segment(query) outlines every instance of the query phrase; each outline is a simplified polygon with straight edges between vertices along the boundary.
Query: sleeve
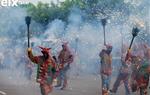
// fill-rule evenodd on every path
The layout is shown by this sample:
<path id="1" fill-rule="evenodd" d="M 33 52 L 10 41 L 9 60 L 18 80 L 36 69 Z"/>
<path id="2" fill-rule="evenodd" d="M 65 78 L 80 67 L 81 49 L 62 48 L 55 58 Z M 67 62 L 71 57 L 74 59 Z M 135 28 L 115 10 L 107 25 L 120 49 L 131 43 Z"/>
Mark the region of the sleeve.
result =
<path id="1" fill-rule="evenodd" d="M 132 55 L 131 52 L 130 48 L 127 52 L 125 60 L 126 61 L 130 59 Z"/>
<path id="2" fill-rule="evenodd" d="M 69 64 L 73 62 L 74 60 L 74 56 L 71 54 L 70 53 L 69 60 Z"/>
<path id="3" fill-rule="evenodd" d="M 110 55 L 109 62 L 109 64 L 112 64 L 112 55 Z"/>
<path id="4" fill-rule="evenodd" d="M 61 60 L 61 52 L 59 52 L 58 57 L 58 63 L 59 63 L 63 62 Z"/>
<path id="5" fill-rule="evenodd" d="M 100 52 L 99 55 L 100 58 L 102 56 L 102 52 Z"/>
<path id="6" fill-rule="evenodd" d="M 28 48 L 28 56 L 30 60 L 34 63 L 38 64 L 39 60 L 39 56 L 34 56 L 31 49 L 29 50 Z"/>
<path id="7" fill-rule="evenodd" d="M 104 50 L 103 50 L 99 53 L 99 57 L 103 57 L 104 53 Z"/>
<path id="8" fill-rule="evenodd" d="M 109 63 L 108 57 L 105 53 L 103 56 L 103 59 L 105 64 Z"/>

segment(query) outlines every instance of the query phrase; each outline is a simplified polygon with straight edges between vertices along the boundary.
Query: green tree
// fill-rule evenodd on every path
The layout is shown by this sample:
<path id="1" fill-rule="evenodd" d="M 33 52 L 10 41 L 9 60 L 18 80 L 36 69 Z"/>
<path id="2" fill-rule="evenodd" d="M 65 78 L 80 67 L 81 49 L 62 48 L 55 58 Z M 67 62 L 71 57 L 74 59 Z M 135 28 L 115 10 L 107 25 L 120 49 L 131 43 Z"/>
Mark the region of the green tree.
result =
<path id="1" fill-rule="evenodd" d="M 48 23 L 49 21 L 49 15 L 50 17 L 49 8 L 49 4 L 45 4 L 41 2 L 40 2 L 36 5 L 38 6 L 32 5 L 34 4 L 29 4 L 27 7 L 27 11 L 28 13 L 35 21 L 44 25 Z"/>

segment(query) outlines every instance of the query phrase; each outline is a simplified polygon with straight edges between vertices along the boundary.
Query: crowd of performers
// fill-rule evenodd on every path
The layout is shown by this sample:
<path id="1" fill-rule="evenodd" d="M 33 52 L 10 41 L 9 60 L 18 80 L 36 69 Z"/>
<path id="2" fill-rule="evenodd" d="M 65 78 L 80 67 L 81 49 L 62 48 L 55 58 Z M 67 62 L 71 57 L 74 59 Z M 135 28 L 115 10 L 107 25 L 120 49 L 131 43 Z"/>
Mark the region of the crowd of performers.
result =
<path id="1" fill-rule="evenodd" d="M 114 95 L 116 94 L 118 89 L 121 84 L 124 84 L 125 90 L 125 94 L 127 95 L 131 95 L 134 93 L 138 93 L 135 95 L 148 95 L 150 70 L 150 47 L 146 44 L 140 44 L 140 46 L 135 46 L 131 49 L 127 49 L 126 45 L 124 45 L 121 54 L 122 55 L 120 59 L 121 64 L 118 75 L 115 82 L 114 83 L 112 88 L 110 88 L 110 85 L 113 68 L 112 65 L 112 56 L 111 51 L 112 53 L 113 47 L 110 45 L 105 45 L 105 48 L 101 50 L 100 54 L 99 54 L 101 66 L 100 71 L 102 83 L 102 95 Z M 53 87 L 53 83 L 54 79 L 57 79 L 57 85 L 54 87 L 58 87 L 62 90 L 66 88 L 68 83 L 68 71 L 70 68 L 70 64 L 73 63 L 74 57 L 68 46 L 67 42 L 62 44 L 62 49 L 59 53 L 58 56 L 52 56 L 50 48 L 39 47 L 41 50 L 42 55 L 38 56 L 34 56 L 32 52 L 32 49 L 30 48 L 27 49 L 29 59 L 38 66 L 37 71 L 37 81 L 40 85 L 41 93 L 43 95 L 47 95 L 52 91 Z M 30 68 L 30 64 L 28 64 L 29 66 Z M 29 79 L 31 78 L 30 76 Z"/>
<path id="2" fill-rule="evenodd" d="M 115 71 L 112 65 L 112 60 L 114 60 L 112 54 L 113 46 L 108 44 L 101 50 L 99 54 L 101 66 L 100 67 L 100 72 L 101 76 L 102 84 L 101 88 L 102 92 L 100 95 L 116 95 L 118 88 L 123 84 L 125 88 L 125 95 L 148 95 L 149 86 L 150 68 L 150 47 L 148 44 L 144 43 L 139 44 L 139 43 L 135 44 L 131 49 L 128 49 L 127 45 L 123 45 L 122 48 L 120 60 L 121 65 L 119 68 L 118 74 L 114 83 L 111 83 L 111 79 L 113 71 Z M 23 62 L 21 60 L 25 60 L 25 75 L 27 79 L 31 80 L 34 64 L 37 65 L 37 74 L 36 81 L 40 84 L 41 94 L 42 95 L 47 95 L 52 92 L 53 86 L 62 90 L 64 90 L 68 85 L 68 75 L 70 67 L 74 60 L 74 55 L 71 51 L 69 47 L 67 42 L 66 42 L 62 44 L 62 48 L 59 52 L 57 56 L 53 56 L 51 52 L 51 48 L 42 47 L 38 47 L 41 49 L 41 53 L 42 55 L 37 56 L 36 57 L 32 51 L 32 48 L 28 48 L 27 51 L 28 57 L 21 57 L 19 62 L 17 63 L 19 63 Z M 52 85 L 55 79 L 57 79 L 57 81 L 56 85 Z M 113 84 L 111 89 L 110 84 Z M 1 60 L 0 62 L 3 63 Z M 19 66 L 19 65 L 20 64 L 16 65 Z"/>
<path id="3" fill-rule="evenodd" d="M 121 84 L 124 84 L 125 90 L 125 95 L 133 95 L 134 93 L 137 95 L 148 95 L 148 91 L 149 87 L 148 88 L 149 83 L 150 71 L 150 47 L 146 44 L 140 44 L 139 46 L 135 46 L 131 49 L 127 49 L 125 44 L 123 47 L 121 59 L 121 67 L 120 67 L 118 75 L 115 82 L 114 83 L 112 88 L 110 88 L 110 82 L 113 69 L 112 66 L 112 54 L 111 56 L 112 46 L 110 45 L 104 45 L 107 47 L 104 49 L 102 49 L 99 55 L 101 59 L 101 68 L 100 68 L 102 84 L 102 95 L 114 95 L 116 94 L 118 89 Z M 141 52 L 142 51 L 144 52 Z"/>
<path id="4" fill-rule="evenodd" d="M 41 94 L 42 95 L 47 95 L 52 91 L 53 87 L 53 83 L 54 79 L 56 79 L 57 77 L 58 82 L 57 80 L 57 85 L 54 87 L 58 87 L 62 90 L 66 88 L 68 83 L 68 73 L 67 75 L 69 68 L 70 70 L 70 65 L 73 61 L 74 57 L 73 59 L 73 54 L 71 52 L 68 47 L 67 43 L 68 42 L 64 43 L 63 42 L 62 49 L 58 55 L 58 57 L 54 56 L 52 56 L 51 52 L 51 48 L 40 47 L 38 47 L 42 49 L 41 50 L 42 55 L 38 56 L 34 56 L 32 52 L 32 49 L 30 48 L 27 49 L 29 59 L 34 63 L 37 64 L 38 68 L 37 69 L 37 77 L 36 79 L 39 84 L 40 84 Z"/>
<path id="5" fill-rule="evenodd" d="M 112 89 L 110 89 L 110 84 L 112 72 L 113 71 L 112 64 L 112 57 L 111 53 L 113 48 L 111 45 L 107 45 L 106 43 L 105 36 L 105 28 L 107 21 L 106 17 L 105 18 L 101 20 L 104 32 L 104 44 L 106 48 L 101 50 L 99 56 L 101 60 L 101 66 L 100 71 L 102 83 L 102 95 L 107 95 L 112 94 L 117 92 L 119 86 L 120 86 L 123 82 L 125 87 L 126 95 L 132 95 L 132 92 L 140 92 L 140 95 L 148 95 L 148 90 L 147 92 L 149 82 L 150 68 L 150 47 L 146 44 L 141 44 L 140 47 L 140 51 L 143 50 L 144 54 L 138 53 L 140 54 L 134 54 L 132 50 L 136 50 L 136 48 L 131 48 L 134 39 L 137 35 L 139 31 L 138 27 L 134 27 L 132 31 L 132 36 L 133 36 L 129 49 L 125 48 L 122 51 L 121 62 L 121 66 L 119 72 L 119 73 L 115 82 Z M 52 87 L 53 80 L 57 78 L 58 80 L 58 84 L 54 87 L 61 87 L 62 90 L 66 88 L 68 82 L 68 78 L 67 74 L 70 67 L 70 65 L 73 61 L 74 57 L 67 45 L 67 43 L 62 44 L 62 49 L 59 54 L 58 56 L 52 56 L 50 48 L 39 47 L 41 48 L 42 55 L 38 56 L 34 56 L 30 47 L 30 33 L 29 28 L 31 21 L 31 17 L 27 16 L 25 19 L 27 25 L 28 35 L 28 48 L 27 50 L 29 59 L 38 66 L 37 73 L 37 81 L 40 85 L 41 93 L 43 95 L 47 95 L 52 91 L 53 85 Z M 30 74 L 32 71 L 27 72 Z"/>
<path id="6" fill-rule="evenodd" d="M 114 70 L 113 69 L 112 62 L 113 58 L 112 54 L 113 46 L 108 44 L 101 50 L 99 54 L 101 66 L 100 67 L 100 72 L 101 76 L 102 84 L 101 88 L 102 92 L 100 95 L 114 95 L 116 94 L 119 87 L 123 84 L 124 84 L 125 90 L 125 95 L 148 95 L 149 86 L 150 68 L 150 47 L 149 45 L 145 43 L 140 44 L 136 43 L 131 49 L 128 49 L 127 45 L 123 45 L 122 48 L 120 60 L 121 66 L 119 67 L 119 71 L 115 81 L 113 82 L 115 83 L 111 83 L 111 77 Z M 19 60 L 25 60 L 25 75 L 27 79 L 31 80 L 34 64 L 37 65 L 37 74 L 36 81 L 40 84 L 41 94 L 42 95 L 47 95 L 52 91 L 53 87 L 59 88 L 63 91 L 68 85 L 68 75 L 70 67 L 74 60 L 74 55 L 69 48 L 68 44 L 67 42 L 62 44 L 62 48 L 59 52 L 57 56 L 53 56 L 51 52 L 51 48 L 42 47 L 38 47 L 41 49 L 41 53 L 42 55 L 37 56 L 36 57 L 32 51 L 32 47 L 27 49 L 28 59 L 27 57 L 23 57 Z M 52 85 L 55 79 L 57 79 L 57 81 L 56 85 Z M 113 84 L 111 89 L 110 84 Z"/>

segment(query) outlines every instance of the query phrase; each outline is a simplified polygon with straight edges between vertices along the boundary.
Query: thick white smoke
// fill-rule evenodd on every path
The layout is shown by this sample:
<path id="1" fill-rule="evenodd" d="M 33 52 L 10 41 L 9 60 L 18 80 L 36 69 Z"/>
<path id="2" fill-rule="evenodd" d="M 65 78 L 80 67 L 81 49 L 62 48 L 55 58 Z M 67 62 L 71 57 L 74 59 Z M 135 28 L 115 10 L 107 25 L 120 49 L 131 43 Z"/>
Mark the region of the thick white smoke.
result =
<path id="1" fill-rule="evenodd" d="M 27 15 L 25 10 L 21 8 L 15 7 L 2 7 L 4 8 L 0 8 L 0 13 L 1 11 L 0 18 L 0 55 L 1 53 L 0 60 L 0 69 L 1 83 L 5 83 L 19 85 L 26 84 L 27 82 L 27 80 L 25 76 L 25 65 L 27 60 L 26 53 L 26 46 L 27 48 L 26 42 L 27 36 L 26 38 L 27 33 L 26 31 L 25 16 Z"/>
<path id="2" fill-rule="evenodd" d="M 99 53 L 104 46 L 103 43 L 103 29 L 100 21 L 87 22 L 85 21 L 84 20 L 82 12 L 77 8 L 73 8 L 68 19 L 69 23 L 70 24 L 64 25 L 66 24 L 62 21 L 57 19 L 51 22 L 50 23 L 48 29 L 46 30 L 44 35 L 41 35 L 42 37 L 45 36 L 47 37 L 47 42 L 48 40 L 49 44 L 47 44 L 55 50 L 55 53 L 53 54 L 57 55 L 57 52 L 60 51 L 61 47 L 62 41 L 68 41 L 70 46 L 75 53 L 76 53 L 76 57 L 75 64 L 80 65 L 72 68 L 80 67 L 80 70 L 85 73 L 85 72 L 89 74 L 90 73 L 97 73 L 99 72 L 99 68 L 100 62 Z M 132 28 L 138 24 L 136 23 L 141 24 L 141 21 L 145 22 L 148 19 L 146 18 L 141 18 L 141 15 L 135 14 L 136 13 L 131 13 L 131 15 L 127 17 L 124 17 L 128 20 L 121 22 L 123 23 L 118 22 L 123 18 L 118 17 L 121 15 L 116 15 L 114 18 L 116 19 L 110 18 L 106 26 L 106 40 L 107 44 L 111 44 L 113 47 L 113 51 L 112 53 L 113 57 L 120 57 L 121 55 L 122 43 L 127 45 L 128 46 L 129 46 L 132 36 L 131 31 L 132 33 Z M 147 29 L 144 29 L 145 25 L 144 27 L 140 27 L 141 31 L 141 34 L 140 32 L 139 36 Z M 114 66 L 118 65 L 120 63 L 113 62 Z M 138 22 L 135 21 L 136 19 L 141 20 Z M 136 40 L 135 38 L 135 42 L 138 42 L 137 38 Z M 141 26 L 143 25 L 138 25 Z"/>
<path id="3" fill-rule="evenodd" d="M 42 31 L 41 26 L 32 21 L 31 28 L 32 36 L 31 41 L 34 42 L 33 49 L 33 50 L 36 54 L 40 54 L 40 50 L 36 47 L 41 45 L 53 48 L 52 49 L 52 54 L 57 56 L 59 51 L 60 51 L 62 42 L 64 41 L 68 41 L 71 49 L 74 53 L 75 57 L 75 61 L 73 64 L 72 69 L 73 67 L 73 72 L 80 71 L 80 73 L 89 74 L 93 73 L 95 74 L 99 73 L 99 69 L 100 63 L 99 53 L 103 47 L 103 29 L 100 21 L 98 21 L 88 22 L 84 20 L 82 11 L 77 8 L 73 8 L 68 19 L 68 24 L 58 19 L 53 20 L 55 21 L 49 22 L 48 28 L 38 37 L 34 36 L 34 34 L 32 30 L 37 29 L 38 31 Z M 8 68 L 7 69 L 0 72 L 2 72 L 3 80 L 8 79 L 7 82 L 14 83 L 19 83 L 18 80 L 21 83 L 25 83 L 23 74 L 24 72 L 24 62 L 25 58 L 21 57 L 25 55 L 26 55 L 26 47 L 27 45 L 25 43 L 27 38 L 26 37 L 26 27 L 24 19 L 26 15 L 26 11 L 23 9 L 16 7 L 18 8 L 1 8 L 0 11 L 3 14 L 0 14 L 0 52 L 1 52 L 0 56 L 1 64 L 2 62 L 4 68 Z M 121 49 L 122 41 L 128 45 L 126 46 L 128 46 L 132 37 L 131 32 L 134 25 L 134 22 L 136 18 L 141 20 L 137 22 L 144 22 L 145 24 L 143 25 L 149 27 L 149 23 L 145 23 L 149 20 L 149 16 L 148 11 L 146 15 L 144 11 L 142 16 L 137 13 L 133 12 L 127 17 L 125 17 L 127 21 L 120 22 L 120 15 L 116 14 L 116 16 L 112 18 L 110 18 L 106 26 L 106 41 L 107 43 L 112 45 L 113 47 L 113 51 L 112 53 L 113 57 L 120 57 L 121 53 Z M 150 28 L 142 28 L 140 33 L 139 36 L 144 32 L 142 31 L 146 31 Z M 147 9 L 148 7 L 144 5 L 148 2 L 145 0 L 143 4 Z M 120 63 L 114 62 L 114 66 L 118 65 Z M 136 39 L 136 42 L 138 42 L 138 39 Z"/>
<path id="4" fill-rule="evenodd" d="M 82 15 L 79 9 L 77 8 L 73 8 L 71 13 L 68 19 L 69 19 L 69 23 L 66 27 L 64 24 L 65 23 L 60 20 L 55 20 L 49 24 L 49 28 L 46 30 L 44 35 L 43 35 L 41 35 L 41 39 L 44 36 L 46 37 L 48 43 L 47 44 L 55 50 L 55 53 L 57 57 L 57 52 L 59 52 L 61 48 L 61 45 L 63 41 L 68 41 L 71 49 L 75 52 L 75 61 L 76 62 L 72 63 L 77 65 L 73 65 L 72 68 L 76 68 L 74 70 L 80 69 L 80 73 L 88 74 L 91 73 L 98 73 L 99 71 L 100 62 L 99 53 L 104 46 L 103 43 L 103 29 L 100 21 L 95 23 L 93 23 L 87 22 L 83 20 Z M 125 31 L 129 29 L 132 27 L 125 28 L 122 30 L 120 29 L 120 25 L 115 25 L 112 23 L 108 23 L 106 26 L 106 38 L 107 44 L 111 44 L 113 47 L 113 54 L 122 52 L 121 51 L 121 39 L 122 39 L 121 35 L 121 31 L 123 32 L 127 32 Z M 129 35 L 129 32 L 128 32 L 124 35 Z M 119 54 L 116 56 L 120 56 Z M 128 40 L 126 41 L 129 41 L 129 37 Z"/>

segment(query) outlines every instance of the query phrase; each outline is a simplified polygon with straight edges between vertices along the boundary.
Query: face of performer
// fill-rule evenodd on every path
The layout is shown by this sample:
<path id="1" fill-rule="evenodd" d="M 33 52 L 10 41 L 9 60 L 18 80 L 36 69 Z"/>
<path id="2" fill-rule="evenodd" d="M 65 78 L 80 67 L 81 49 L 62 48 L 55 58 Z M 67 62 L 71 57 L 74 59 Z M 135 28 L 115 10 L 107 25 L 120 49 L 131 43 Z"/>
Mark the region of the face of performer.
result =
<path id="1" fill-rule="evenodd" d="M 67 46 L 63 45 L 62 46 L 63 50 L 67 50 Z"/>
<path id="2" fill-rule="evenodd" d="M 42 50 L 43 57 L 46 59 L 48 59 L 49 56 L 48 53 L 47 53 L 43 51 Z"/>
<path id="3" fill-rule="evenodd" d="M 112 52 L 112 47 L 108 48 L 107 49 L 106 51 L 108 55 L 109 54 Z"/>

